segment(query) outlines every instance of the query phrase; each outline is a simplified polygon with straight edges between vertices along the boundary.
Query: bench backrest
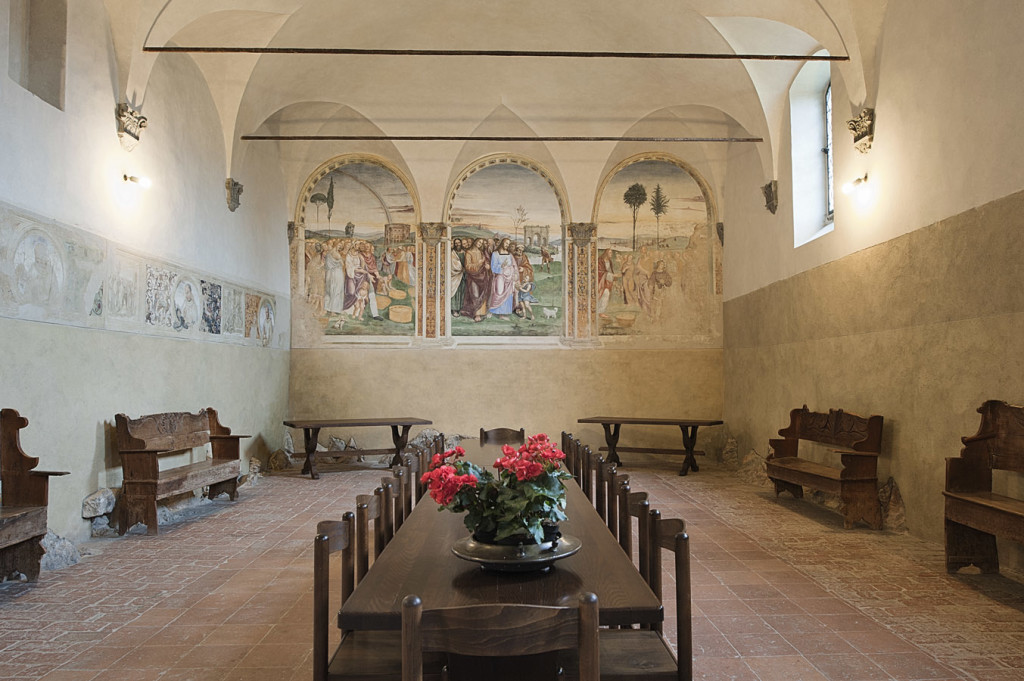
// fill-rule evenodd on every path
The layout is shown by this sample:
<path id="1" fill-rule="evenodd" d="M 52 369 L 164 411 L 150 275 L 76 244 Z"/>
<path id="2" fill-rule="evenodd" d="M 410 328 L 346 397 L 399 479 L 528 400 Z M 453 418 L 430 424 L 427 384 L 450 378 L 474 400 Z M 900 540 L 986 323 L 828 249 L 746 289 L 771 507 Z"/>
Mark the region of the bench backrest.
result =
<path id="1" fill-rule="evenodd" d="M 136 451 L 148 451 L 171 452 L 186 450 L 210 443 L 210 426 L 209 409 L 205 409 L 195 414 L 184 412 L 173 412 L 145 415 L 132 419 L 121 413 L 115 416 L 119 450 L 123 452 Z"/>
<path id="2" fill-rule="evenodd" d="M 783 438 L 794 441 L 802 440 L 815 442 L 856 452 L 879 453 L 881 448 L 883 417 L 877 414 L 866 418 L 840 410 L 830 409 L 828 413 L 811 412 L 805 404 L 801 409 L 793 409 L 790 413 L 790 424 L 785 428 L 778 431 Z"/>
<path id="3" fill-rule="evenodd" d="M 41 497 L 31 482 L 29 472 L 38 465 L 38 458 L 26 455 L 21 449 L 19 431 L 28 425 L 28 419 L 21 416 L 16 409 L 5 408 L 0 411 L 0 483 L 3 489 L 0 498 L 3 506 L 11 507 L 47 505 L 45 485 Z"/>
<path id="4" fill-rule="evenodd" d="M 960 457 L 970 460 L 976 466 L 1024 473 L 1024 407 L 1010 405 L 1003 401 L 990 400 L 983 403 L 977 410 L 982 416 L 981 423 L 976 435 L 961 438 L 964 445 Z"/>

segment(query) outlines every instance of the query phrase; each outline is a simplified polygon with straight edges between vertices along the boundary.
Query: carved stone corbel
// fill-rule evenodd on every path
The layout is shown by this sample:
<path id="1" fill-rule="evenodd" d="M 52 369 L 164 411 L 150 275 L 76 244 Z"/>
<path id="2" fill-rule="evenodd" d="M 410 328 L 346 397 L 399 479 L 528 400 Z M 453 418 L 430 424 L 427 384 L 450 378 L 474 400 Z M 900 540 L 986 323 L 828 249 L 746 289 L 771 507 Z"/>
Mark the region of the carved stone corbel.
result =
<path id="1" fill-rule="evenodd" d="M 856 117 L 846 122 L 854 137 L 854 145 L 856 149 L 862 153 L 867 153 L 872 148 L 873 140 L 875 117 L 875 112 L 873 108 L 866 108 Z"/>
<path id="2" fill-rule="evenodd" d="M 761 188 L 765 199 L 765 207 L 772 215 L 776 214 L 779 199 L 778 192 L 778 184 L 777 180 L 772 180 Z"/>
<path id="3" fill-rule="evenodd" d="M 232 213 L 240 206 L 240 196 L 243 191 L 243 185 L 237 182 L 231 178 L 227 178 L 225 183 L 227 203 L 229 209 Z"/>
<path id="4" fill-rule="evenodd" d="M 122 147 L 127 151 L 132 151 L 140 141 L 141 132 L 148 124 L 148 119 L 133 109 L 126 103 L 119 103 L 116 108 L 117 132 Z"/>

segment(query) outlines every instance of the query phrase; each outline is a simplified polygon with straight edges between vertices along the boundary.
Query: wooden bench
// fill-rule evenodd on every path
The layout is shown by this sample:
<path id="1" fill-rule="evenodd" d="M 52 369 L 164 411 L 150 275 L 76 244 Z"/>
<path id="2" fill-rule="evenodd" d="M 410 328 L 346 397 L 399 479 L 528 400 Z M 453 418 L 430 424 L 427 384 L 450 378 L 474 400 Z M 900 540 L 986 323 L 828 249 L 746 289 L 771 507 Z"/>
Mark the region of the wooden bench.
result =
<path id="1" fill-rule="evenodd" d="M 240 472 L 239 440 L 248 435 L 232 435 L 229 428 L 220 424 L 216 410 L 208 408 L 197 413 L 175 412 L 145 415 L 133 420 L 122 413 L 115 416 L 118 446 L 122 465 L 123 483 L 118 516 L 121 536 L 138 522 L 145 524 L 149 535 L 158 535 L 157 500 L 209 485 L 208 497 L 212 499 L 225 491 L 233 501 L 237 498 L 237 482 Z M 202 461 L 164 470 L 159 469 L 159 457 L 206 445 L 210 445 L 213 456 Z"/>
<path id="2" fill-rule="evenodd" d="M 838 410 L 829 410 L 828 414 L 809 411 L 806 406 L 790 411 L 790 425 L 779 431 L 781 438 L 768 440 L 775 452 L 767 458 L 767 475 L 774 483 L 777 497 L 782 491 L 789 491 L 795 498 L 803 498 L 803 486 L 839 495 L 846 529 L 850 528 L 860 519 L 874 529 L 881 529 L 882 521 L 877 482 L 877 458 L 880 453 L 883 422 L 883 416 L 875 415 L 866 418 Z M 840 456 L 841 466 L 837 467 L 798 457 L 798 447 L 801 440 L 840 448 L 828 450 Z"/>
<path id="3" fill-rule="evenodd" d="M 0 409 L 0 580 L 18 572 L 24 574 L 30 582 L 37 580 L 40 569 L 40 560 L 45 552 L 40 543 L 47 533 L 48 482 L 50 476 L 69 473 L 33 470 L 38 464 L 38 458 L 27 456 L 20 448 L 19 430 L 28 425 L 28 419 L 21 416 L 15 409 Z"/>
<path id="4" fill-rule="evenodd" d="M 999 567 L 996 536 L 1024 544 L 1024 501 L 993 492 L 993 470 L 1024 473 L 1024 407 L 1010 405 L 1001 401 L 989 400 L 976 410 L 983 416 L 977 434 L 962 438 L 963 447 L 959 457 L 946 458 L 945 507 L 945 548 L 947 572 L 954 572 L 963 567 L 974 564 L 984 573 L 998 573 Z"/>

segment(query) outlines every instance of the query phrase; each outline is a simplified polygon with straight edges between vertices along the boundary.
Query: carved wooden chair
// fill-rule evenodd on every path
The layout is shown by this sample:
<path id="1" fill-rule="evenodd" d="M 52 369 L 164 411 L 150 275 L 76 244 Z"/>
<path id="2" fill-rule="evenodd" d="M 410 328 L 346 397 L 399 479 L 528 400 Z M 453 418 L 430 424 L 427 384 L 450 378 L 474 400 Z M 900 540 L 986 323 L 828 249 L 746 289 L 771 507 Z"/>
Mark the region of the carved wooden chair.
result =
<path id="1" fill-rule="evenodd" d="M 637 518 L 637 568 L 644 580 L 649 582 L 650 523 L 648 494 L 644 492 L 632 492 L 628 482 L 621 485 L 618 492 L 619 525 L 618 534 L 619 543 L 626 555 L 633 559 L 633 542 L 632 519 Z"/>
<path id="2" fill-rule="evenodd" d="M 449 663 L 453 678 L 460 678 L 458 666 L 462 660 L 459 656 L 473 656 L 475 664 L 488 666 L 478 658 L 499 658 L 534 655 L 572 649 L 578 653 L 579 681 L 599 681 L 598 636 L 599 607 L 596 594 L 580 594 L 578 607 L 563 607 L 497 604 L 444 608 L 424 610 L 419 596 L 409 595 L 403 600 L 402 621 L 402 681 L 419 681 L 423 680 L 424 653 L 439 652 L 452 653 Z M 524 675 L 524 669 L 517 663 L 510 677 L 507 661 L 498 661 L 481 677 L 480 667 L 475 668 L 473 677 L 494 679 L 509 678 L 544 679 L 535 672 Z M 552 680 L 559 677 L 556 656 L 552 654 L 548 661 Z"/>
<path id="3" fill-rule="evenodd" d="M 584 445 L 578 449 L 580 466 L 580 474 L 578 479 L 581 489 L 589 500 L 593 503 L 594 489 L 594 479 L 595 457 L 589 445 Z"/>
<path id="4" fill-rule="evenodd" d="M 394 506 L 393 516 L 394 532 L 398 531 L 412 510 L 412 493 L 410 472 L 407 466 L 396 466 L 391 469 L 391 476 L 382 477 L 382 484 L 388 482 L 393 486 Z"/>
<path id="5" fill-rule="evenodd" d="M 600 635 L 601 665 L 601 679 L 615 679 L 621 681 L 645 680 L 692 681 L 692 640 L 690 566 L 689 546 L 684 521 L 680 519 L 662 519 L 659 511 L 653 509 L 650 514 L 649 584 L 660 600 L 662 592 L 662 573 L 661 548 L 674 551 L 675 564 L 677 635 L 678 656 L 672 652 L 671 644 L 665 639 L 660 623 L 647 630 L 625 629 L 602 629 Z"/>
<path id="6" fill-rule="evenodd" d="M 480 428 L 480 444 L 498 444 L 521 445 L 525 442 L 525 428 L 516 429 L 506 428 L 498 428 L 487 430 Z"/>

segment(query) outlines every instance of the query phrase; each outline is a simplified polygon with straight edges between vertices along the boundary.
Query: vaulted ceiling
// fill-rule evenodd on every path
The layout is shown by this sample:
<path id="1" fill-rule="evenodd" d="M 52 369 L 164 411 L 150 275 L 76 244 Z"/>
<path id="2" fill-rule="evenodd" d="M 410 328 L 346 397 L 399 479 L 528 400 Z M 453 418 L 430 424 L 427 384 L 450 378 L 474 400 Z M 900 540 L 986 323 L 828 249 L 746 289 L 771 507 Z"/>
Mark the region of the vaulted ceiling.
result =
<path id="1" fill-rule="evenodd" d="M 145 113 L 146 89 L 158 59 L 192 59 L 204 77 L 221 120 L 229 176 L 243 135 L 422 135 L 613 136 L 638 135 L 764 138 L 757 146 L 766 180 L 775 176 L 788 86 L 804 62 L 790 60 L 585 58 L 581 57 L 206 53 L 165 54 L 145 49 L 167 47 L 297 48 L 351 48 L 363 50 L 528 51 L 808 55 L 823 54 L 850 59 L 835 62 L 848 95 L 850 114 L 873 103 L 875 67 L 886 0 L 641 0 L 629 3 L 616 0 L 373 0 L 104 0 L 110 17 L 122 99 Z M 308 142 L 288 147 L 292 160 L 300 163 L 320 154 Z"/>

